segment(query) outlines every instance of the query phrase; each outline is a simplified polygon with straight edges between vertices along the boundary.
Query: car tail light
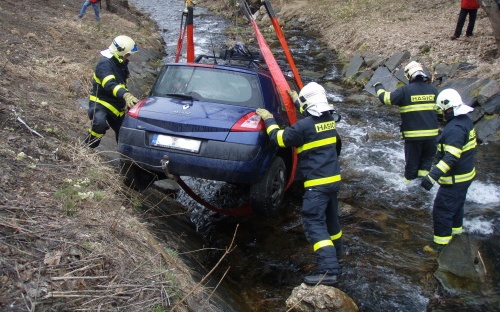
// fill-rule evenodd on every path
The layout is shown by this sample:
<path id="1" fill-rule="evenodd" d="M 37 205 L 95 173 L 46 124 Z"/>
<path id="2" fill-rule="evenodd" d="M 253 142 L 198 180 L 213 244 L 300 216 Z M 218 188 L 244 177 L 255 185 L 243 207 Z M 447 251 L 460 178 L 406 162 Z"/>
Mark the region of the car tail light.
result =
<path id="1" fill-rule="evenodd" d="M 127 114 L 132 117 L 136 119 L 138 118 L 139 112 L 142 107 L 146 102 L 146 98 L 139 102 L 139 103 L 135 105 L 130 109 L 128 110 Z"/>
<path id="2" fill-rule="evenodd" d="M 265 129 L 265 125 L 261 118 L 254 112 L 250 112 L 252 113 L 249 113 L 244 116 L 239 120 L 235 124 L 231 129 L 231 131 L 236 132 L 241 132 L 260 131 Z"/>

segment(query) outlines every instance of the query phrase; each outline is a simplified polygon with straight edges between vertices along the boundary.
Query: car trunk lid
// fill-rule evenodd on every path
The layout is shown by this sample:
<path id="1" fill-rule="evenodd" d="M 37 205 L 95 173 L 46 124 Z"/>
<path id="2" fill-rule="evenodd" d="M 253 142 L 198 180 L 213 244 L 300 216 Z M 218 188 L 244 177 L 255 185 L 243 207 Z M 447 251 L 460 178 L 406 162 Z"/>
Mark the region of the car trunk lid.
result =
<path id="1" fill-rule="evenodd" d="M 165 134 L 183 136 L 204 139 L 212 139 L 224 141 L 234 125 L 244 116 L 253 110 L 249 107 L 207 102 L 187 99 L 167 97 L 151 97 L 142 106 L 138 115 L 139 124 L 147 131 Z"/>

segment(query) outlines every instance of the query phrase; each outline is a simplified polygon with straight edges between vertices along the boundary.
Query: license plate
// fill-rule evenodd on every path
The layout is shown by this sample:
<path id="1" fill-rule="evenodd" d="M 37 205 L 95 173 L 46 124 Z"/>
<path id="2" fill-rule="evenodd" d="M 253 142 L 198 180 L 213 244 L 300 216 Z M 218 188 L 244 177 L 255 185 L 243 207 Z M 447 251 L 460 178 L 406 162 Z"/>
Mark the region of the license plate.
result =
<path id="1" fill-rule="evenodd" d="M 198 153 L 202 141 L 196 140 L 183 138 L 165 135 L 154 134 L 152 138 L 151 145 L 156 146 L 169 148 Z"/>

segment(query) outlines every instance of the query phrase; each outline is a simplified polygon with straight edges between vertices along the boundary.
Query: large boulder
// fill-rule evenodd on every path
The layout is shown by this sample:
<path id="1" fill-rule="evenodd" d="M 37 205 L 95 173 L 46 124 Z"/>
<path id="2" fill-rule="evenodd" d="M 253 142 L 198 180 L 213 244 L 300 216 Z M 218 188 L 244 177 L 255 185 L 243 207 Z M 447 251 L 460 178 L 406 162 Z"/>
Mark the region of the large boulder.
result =
<path id="1" fill-rule="evenodd" d="M 359 311 L 359 309 L 352 299 L 347 294 L 336 288 L 322 285 L 314 286 L 309 286 L 305 284 L 302 284 L 294 288 L 291 295 L 286 301 L 286 306 L 289 311 L 310 312 L 334 311 L 345 312 L 354 312 Z"/>
<path id="2" fill-rule="evenodd" d="M 500 245 L 498 240 L 492 239 L 488 241 L 484 241 L 478 236 L 465 233 L 453 236 L 452 240 L 442 251 L 438 259 L 438 269 L 434 274 L 445 290 L 451 293 L 470 293 L 478 295 L 492 293 L 495 289 L 495 285 L 499 278 L 499 271 L 497 273 L 495 260 L 498 256 L 498 252 Z"/>

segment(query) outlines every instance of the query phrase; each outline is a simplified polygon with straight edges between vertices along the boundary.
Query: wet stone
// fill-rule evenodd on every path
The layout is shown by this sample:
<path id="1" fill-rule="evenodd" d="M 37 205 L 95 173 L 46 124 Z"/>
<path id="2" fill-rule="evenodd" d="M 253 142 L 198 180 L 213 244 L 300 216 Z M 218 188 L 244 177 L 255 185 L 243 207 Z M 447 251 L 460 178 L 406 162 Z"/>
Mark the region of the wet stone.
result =
<path id="1" fill-rule="evenodd" d="M 397 84 L 400 80 L 396 79 L 388 69 L 384 67 L 379 67 L 375 72 L 370 80 L 365 86 L 365 90 L 372 94 L 376 96 L 375 88 L 372 87 L 373 84 L 377 82 L 381 82 L 386 90 L 391 92 L 395 90 L 397 88 Z"/>
<path id="2" fill-rule="evenodd" d="M 500 94 L 497 94 L 493 97 L 492 97 L 485 102 L 481 107 L 485 112 L 486 113 L 491 115 L 492 114 L 499 114 L 500 112 Z"/>
<path id="3" fill-rule="evenodd" d="M 492 116 L 488 115 L 484 115 L 483 118 L 476 123 L 475 125 L 478 141 L 483 142 L 498 141 L 499 139 L 498 132 L 500 128 L 500 119 L 498 115 Z"/>
<path id="4" fill-rule="evenodd" d="M 361 67 L 364 63 L 364 60 L 358 52 L 351 60 L 347 68 L 346 68 L 344 76 L 347 78 L 351 78 L 356 76 L 358 73 Z"/>
<path id="5" fill-rule="evenodd" d="M 486 85 L 482 87 L 477 97 L 477 99 L 478 103 L 482 105 L 484 104 L 490 99 L 496 95 L 497 96 L 499 95 L 500 91 L 500 82 L 496 80 L 491 80 L 491 81 L 486 84 Z"/>
<path id="6" fill-rule="evenodd" d="M 291 309 L 291 311 L 313 312 L 332 311 L 339 311 L 350 312 L 359 311 L 358 307 L 350 297 L 339 289 L 332 287 L 322 285 L 316 286 L 307 286 L 306 284 L 302 284 L 294 288 L 291 295 L 286 301 L 287 309 Z"/>
<path id="7" fill-rule="evenodd" d="M 401 65 L 401 63 L 410 58 L 411 54 L 407 51 L 402 51 L 404 52 L 399 52 L 394 54 L 386 61 L 384 65 L 392 72 L 393 71 L 399 66 Z"/>
<path id="8" fill-rule="evenodd" d="M 441 252 L 438 259 L 438 269 L 434 275 L 446 290 L 452 292 L 469 292 L 478 294 L 491 292 L 494 287 L 494 282 L 496 272 L 494 264 L 489 260 L 488 254 L 490 251 L 486 244 L 478 237 L 464 233 L 463 234 L 454 236 L 452 240 Z"/>

